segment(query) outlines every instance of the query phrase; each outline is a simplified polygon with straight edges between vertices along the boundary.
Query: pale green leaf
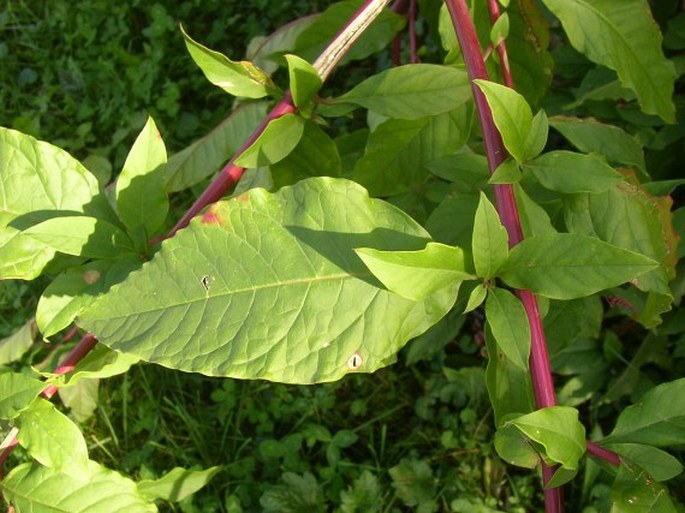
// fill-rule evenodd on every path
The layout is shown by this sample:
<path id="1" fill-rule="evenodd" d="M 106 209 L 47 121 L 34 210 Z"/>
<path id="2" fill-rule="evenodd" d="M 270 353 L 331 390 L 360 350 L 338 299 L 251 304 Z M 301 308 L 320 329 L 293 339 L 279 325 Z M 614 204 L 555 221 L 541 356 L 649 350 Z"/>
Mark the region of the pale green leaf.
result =
<path id="1" fill-rule="evenodd" d="M 531 171 L 543 186 L 551 190 L 567 194 L 580 193 L 595 193 L 604 192 L 623 180 L 623 176 L 608 165 L 591 156 L 563 150 L 546 153 L 524 164 L 525 169 Z"/>
<path id="2" fill-rule="evenodd" d="M 525 157 L 524 155 L 525 160 L 529 160 L 538 156 L 544 149 L 547 142 L 549 130 L 549 121 L 546 113 L 541 109 L 533 118 L 530 131 L 526 142 Z"/>
<path id="3" fill-rule="evenodd" d="M 0 365 L 3 365 L 20 360 L 25 353 L 31 348 L 35 340 L 37 329 L 35 318 L 31 318 L 13 333 L 7 337 L 0 339 Z"/>
<path id="4" fill-rule="evenodd" d="M 465 272 L 463 252 L 460 248 L 439 243 L 429 242 L 424 249 L 416 251 L 382 251 L 369 248 L 359 248 L 354 250 L 373 274 L 391 291 L 403 297 L 416 301 L 421 301 L 437 291 L 448 286 L 453 289 L 456 284 L 456 293 L 462 281 L 472 279 L 472 276 Z"/>
<path id="5" fill-rule="evenodd" d="M 186 46 L 192 58 L 210 82 L 231 95 L 250 98 L 261 98 L 270 93 L 274 93 L 278 90 L 266 73 L 253 64 L 247 61 L 233 61 L 221 53 L 210 49 L 193 40 L 181 27 Z"/>
<path id="6" fill-rule="evenodd" d="M 17 438 L 20 445 L 27 451 L 29 455 L 43 465 L 61 473 L 67 474 L 77 480 L 88 480 L 89 474 L 88 453 L 84 437 L 79 428 L 67 417 L 56 409 L 54 405 L 45 399 L 40 398 L 32 403 L 30 407 L 23 411 L 17 418 L 17 425 L 19 432 Z"/>
<path id="7" fill-rule="evenodd" d="M 619 285 L 655 268 L 658 264 L 653 260 L 645 256 L 607 243 L 592 237 L 574 234 L 559 233 L 532 237 L 523 241 L 512 249 L 507 260 L 497 275 L 514 288 L 529 289 L 538 294 L 553 299 L 571 299 L 590 295 L 605 289 Z"/>
<path id="8" fill-rule="evenodd" d="M 524 370 L 528 369 L 528 364 L 531 342 L 530 325 L 522 304 L 511 292 L 500 288 L 494 288 L 488 292 L 485 307 L 485 315 L 499 350 L 517 367 Z"/>
<path id="9" fill-rule="evenodd" d="M 483 284 L 478 284 L 470 293 L 464 313 L 470 312 L 474 310 L 481 305 L 486 298 L 488 290 Z"/>
<path id="10" fill-rule="evenodd" d="M 497 211 L 485 194 L 481 191 L 478 207 L 475 215 L 472 239 L 472 250 L 475 269 L 478 276 L 487 279 L 493 277 L 508 257 L 508 234 L 501 222 Z"/>
<path id="11" fill-rule="evenodd" d="M 498 166 L 488 180 L 488 184 L 512 184 L 517 183 L 522 180 L 523 176 L 520 164 L 513 159 L 508 158 Z"/>
<path id="12" fill-rule="evenodd" d="M 644 112 L 658 115 L 668 122 L 675 122 L 675 108 L 672 99 L 676 74 L 672 63 L 665 58 L 661 49 L 662 36 L 644 0 L 622 0 L 618 3 L 614 0 L 543 0 L 544 4 L 559 18 L 572 45 L 591 60 L 615 70 L 623 84 L 634 91 Z"/>
<path id="13" fill-rule="evenodd" d="M 15 417 L 29 406 L 45 387 L 44 383 L 28 375 L 16 373 L 4 373 L 0 375 L 0 418 L 5 419 L 11 419 Z"/>
<path id="14" fill-rule="evenodd" d="M 152 118 L 148 118 L 147 122 L 138 136 L 126 159 L 122 170 L 116 182 L 116 203 L 119 217 L 131 234 L 140 227 L 144 227 L 145 233 L 149 236 L 156 232 L 163 224 L 169 208 L 166 190 L 166 168 L 167 156 L 166 149 L 161 136 Z"/>
<path id="15" fill-rule="evenodd" d="M 149 500 L 155 500 L 159 499 L 167 501 L 176 502 L 180 501 L 193 494 L 205 486 L 221 469 L 218 465 L 204 470 L 192 470 L 176 467 L 160 478 L 153 480 L 144 480 L 137 483 L 138 490 L 142 496 Z"/>
<path id="16" fill-rule="evenodd" d="M 446 287 L 417 304 L 384 290 L 353 251 L 356 247 L 371 247 L 383 250 L 416 250 L 425 247 L 429 235 L 406 214 L 382 201 L 370 199 L 366 191 L 350 181 L 325 177 L 303 180 L 274 194 L 255 188 L 229 201 L 218 202 L 173 238 L 163 242 L 160 251 L 144 266 L 95 302 L 78 322 L 111 348 L 169 367 L 212 375 L 267 379 L 287 382 L 308 383 L 335 380 L 351 371 L 371 372 L 389 363 L 406 341 L 420 334 L 445 315 L 455 301 L 455 287 Z"/>
<path id="17" fill-rule="evenodd" d="M 83 423 L 93 415 L 97 408 L 98 403 L 99 379 L 87 379 L 79 381 L 74 387 L 59 387 L 58 394 L 64 405 L 69 408 L 70 416 L 78 422 Z"/>
<path id="18" fill-rule="evenodd" d="M 103 378 L 107 378 L 125 373 L 129 370 L 131 366 L 137 363 L 139 359 L 133 355 L 126 353 L 120 353 L 98 343 L 95 348 L 86 355 L 83 359 L 79 361 L 74 370 L 66 375 L 45 374 L 48 378 L 47 383 L 55 383 L 62 389 L 76 385 L 83 379 L 93 380 Z"/>
<path id="19" fill-rule="evenodd" d="M 497 45 L 507 38 L 509 34 L 509 15 L 505 12 L 498 17 L 496 21 L 493 25 L 490 32 L 490 40 L 493 45 Z"/>
<path id="20" fill-rule="evenodd" d="M 635 465 L 647 471 L 652 478 L 659 482 L 671 479 L 682 473 L 683 469 L 683 465 L 675 457 L 664 451 L 650 445 L 631 443 L 619 443 L 615 444 L 607 444 L 606 448 L 629 460 Z"/>
<path id="21" fill-rule="evenodd" d="M 381 115 L 397 119 L 416 119 L 441 114 L 455 109 L 468 101 L 471 96 L 467 73 L 460 69 L 432 64 L 409 64 L 386 70 L 367 79 L 339 98 L 338 101 L 351 102 L 364 107 Z"/>
<path id="22" fill-rule="evenodd" d="M 288 64 L 289 80 L 290 89 L 295 106 L 299 108 L 304 108 L 310 105 L 314 100 L 316 94 L 322 86 L 323 82 L 317 71 L 310 63 L 295 55 L 289 54 L 284 56 Z"/>
<path id="23" fill-rule="evenodd" d="M 0 483 L 4 495 L 14 506 L 18 513 L 157 513 L 156 506 L 142 497 L 138 491 L 135 482 L 90 460 L 89 463 L 89 478 L 83 481 L 75 479 L 67 474 L 33 463 L 25 463 L 14 468 Z"/>
<path id="24" fill-rule="evenodd" d="M 275 119 L 271 120 L 264 130 L 250 146 L 235 159 L 234 164 L 247 168 L 254 168 L 271 165 L 283 159 L 297 146 L 304 132 L 305 119 L 296 114 L 286 114 Z"/>
<path id="25" fill-rule="evenodd" d="M 526 157 L 527 144 L 532 127 L 533 116 L 529 105 L 521 95 L 512 89 L 502 85 L 484 80 L 474 80 L 485 96 L 492 113 L 494 122 L 501 135 L 505 147 L 517 162 L 523 162 Z"/>

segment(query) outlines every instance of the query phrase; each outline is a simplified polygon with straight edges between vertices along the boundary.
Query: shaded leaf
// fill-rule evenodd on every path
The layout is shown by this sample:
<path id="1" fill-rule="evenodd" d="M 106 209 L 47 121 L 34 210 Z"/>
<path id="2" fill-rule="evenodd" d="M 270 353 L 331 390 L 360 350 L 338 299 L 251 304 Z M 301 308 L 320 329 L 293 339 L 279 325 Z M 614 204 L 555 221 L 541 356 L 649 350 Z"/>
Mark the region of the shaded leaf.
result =
<path id="1" fill-rule="evenodd" d="M 283 484 L 269 486 L 259 499 L 264 513 L 299 513 L 305 511 L 312 513 L 322 513 L 327 510 L 324 505 L 323 495 L 315 477 L 307 471 L 301 476 L 291 472 L 284 472 L 282 476 Z"/>
<path id="2" fill-rule="evenodd" d="M 32 346 L 36 336 L 37 330 L 36 322 L 35 318 L 31 318 L 12 334 L 0 340 L 0 365 L 5 365 L 11 362 L 18 361 Z"/>
<path id="3" fill-rule="evenodd" d="M 192 470 L 176 467 L 160 478 L 153 480 L 143 480 L 137 483 L 138 490 L 142 496 L 149 500 L 155 500 L 159 499 L 167 501 L 176 502 L 180 501 L 193 494 L 204 487 L 221 469 L 218 465 L 204 470 Z"/>
<path id="4" fill-rule="evenodd" d="M 530 353 L 531 338 L 529 322 L 522 304 L 511 292 L 500 288 L 495 288 L 490 290 L 487 296 L 485 307 L 486 318 L 498 347 L 507 358 L 517 367 L 524 370 L 528 369 L 528 360 Z"/>
<path id="5" fill-rule="evenodd" d="M 308 62 L 295 55 L 289 54 L 284 56 L 288 64 L 289 80 L 289 86 L 295 106 L 299 108 L 304 108 L 310 105 L 313 101 L 323 82 L 315 68 Z"/>
<path id="6" fill-rule="evenodd" d="M 674 457 L 666 452 L 649 445 L 630 443 L 620 443 L 616 444 L 607 444 L 606 448 L 618 454 L 623 458 L 627 458 L 631 463 L 647 471 L 653 479 L 660 482 L 671 479 L 679 475 L 683 470 L 683 465 Z"/>
<path id="7" fill-rule="evenodd" d="M 389 469 L 389 473 L 393 480 L 392 484 L 396 491 L 397 496 L 401 499 L 406 506 L 413 507 L 426 508 L 420 511 L 435 511 L 435 506 L 433 502 L 437 491 L 436 484 L 432 470 L 428 463 L 424 460 L 403 459 L 399 464 Z M 426 509 L 427 504 L 433 506 Z"/>
<path id="8" fill-rule="evenodd" d="M 354 481 L 351 486 L 341 492 L 341 513 L 375 513 L 380 512 L 384 504 L 382 490 L 376 477 L 369 470 L 364 470 Z"/>
<path id="9" fill-rule="evenodd" d="M 612 506 L 611 513 L 676 513 L 676 509 L 669 497 L 667 489 L 662 485 L 652 480 L 646 472 L 634 466 L 629 466 L 624 462 L 619 468 L 618 473 L 612 487 Z"/>

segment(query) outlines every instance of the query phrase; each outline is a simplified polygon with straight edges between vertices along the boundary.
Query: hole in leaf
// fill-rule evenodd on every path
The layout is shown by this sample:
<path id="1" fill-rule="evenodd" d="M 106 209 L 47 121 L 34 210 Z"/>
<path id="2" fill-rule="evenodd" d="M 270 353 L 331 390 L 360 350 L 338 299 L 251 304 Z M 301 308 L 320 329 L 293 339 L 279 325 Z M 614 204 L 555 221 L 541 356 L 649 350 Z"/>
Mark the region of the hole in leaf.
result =
<path id="1" fill-rule="evenodd" d="M 207 275 L 203 275 L 200 281 L 202 285 L 206 292 L 209 292 L 209 289 L 211 284 L 213 280 L 211 276 Z"/>
<path id="2" fill-rule="evenodd" d="M 348 359 L 347 363 L 348 369 L 352 370 L 356 370 L 360 368 L 363 362 L 363 358 L 361 356 L 358 352 L 356 352 Z"/>

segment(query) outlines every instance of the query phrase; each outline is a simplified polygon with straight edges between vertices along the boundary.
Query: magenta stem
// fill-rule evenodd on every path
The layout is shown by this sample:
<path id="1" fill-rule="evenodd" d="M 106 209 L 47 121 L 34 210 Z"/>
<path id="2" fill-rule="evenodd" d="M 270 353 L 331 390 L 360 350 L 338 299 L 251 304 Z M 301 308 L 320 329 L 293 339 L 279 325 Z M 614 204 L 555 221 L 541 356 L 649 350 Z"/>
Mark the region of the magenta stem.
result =
<path id="1" fill-rule="evenodd" d="M 615 466 L 619 466 L 621 462 L 619 455 L 598 445 L 591 441 L 587 441 L 586 444 L 587 452 L 593 456 L 604 460 Z"/>
<path id="2" fill-rule="evenodd" d="M 417 48 L 416 16 L 417 16 L 417 0 L 410 0 L 409 10 L 408 14 L 409 20 L 410 53 L 410 63 L 419 63 Z"/>

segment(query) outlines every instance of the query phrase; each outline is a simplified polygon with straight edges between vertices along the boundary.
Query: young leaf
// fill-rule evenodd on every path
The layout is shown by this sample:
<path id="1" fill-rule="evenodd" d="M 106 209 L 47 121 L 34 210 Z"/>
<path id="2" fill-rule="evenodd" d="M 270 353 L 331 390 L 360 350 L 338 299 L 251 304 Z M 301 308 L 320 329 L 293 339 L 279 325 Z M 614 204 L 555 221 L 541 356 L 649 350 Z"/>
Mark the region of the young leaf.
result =
<path id="1" fill-rule="evenodd" d="M 483 284 L 478 284 L 471 292 L 468 299 L 466 307 L 463 313 L 467 313 L 472 311 L 481 305 L 486 298 L 488 290 Z"/>
<path id="2" fill-rule="evenodd" d="M 235 62 L 219 52 L 214 51 L 193 40 L 181 26 L 181 31 L 190 55 L 209 81 L 233 96 L 252 98 L 261 98 L 271 93 L 277 93 L 278 89 L 266 73 L 253 64 L 247 61 Z"/>
<path id="3" fill-rule="evenodd" d="M 493 45 L 497 45 L 507 38 L 509 33 L 509 17 L 506 12 L 501 14 L 493 25 L 490 32 L 490 40 Z"/>
<path id="4" fill-rule="evenodd" d="M 679 475 L 683 470 L 683 466 L 675 457 L 664 451 L 649 445 L 630 443 L 619 443 L 615 444 L 607 444 L 606 448 L 620 455 L 623 459 L 627 459 L 633 464 L 647 471 L 652 478 L 659 482 L 671 479 Z"/>
<path id="5" fill-rule="evenodd" d="M 530 326 L 523 305 L 511 292 L 500 288 L 495 288 L 490 290 L 487 296 L 485 307 L 486 318 L 495 340 L 497 346 L 512 363 L 520 369 L 527 370 L 531 343 Z"/>
<path id="6" fill-rule="evenodd" d="M 511 88 L 492 82 L 484 80 L 474 80 L 485 96 L 492 113 L 494 121 L 502 137 L 505 147 L 516 161 L 520 163 L 524 161 L 526 157 L 527 142 L 531 131 L 533 117 L 530 107 L 524 98 Z"/>
<path id="7" fill-rule="evenodd" d="M 296 114 L 286 114 L 271 121 L 253 144 L 249 147 L 235 159 L 234 163 L 239 166 L 247 168 L 256 168 L 270 165 L 278 162 L 290 154 L 300 141 L 304 131 L 305 119 Z"/>
<path id="8" fill-rule="evenodd" d="M 16 467 L 0 482 L 0 486 L 7 500 L 14 505 L 18 513 L 26 512 L 45 513 L 63 512 L 76 513 L 128 512 L 143 513 L 157 513 L 156 505 L 142 497 L 133 481 L 92 461 L 88 461 L 88 479 L 84 480 L 75 479 L 71 476 L 34 463 L 25 463 Z"/>
<path id="9" fill-rule="evenodd" d="M 308 107 L 313 101 L 323 82 L 317 71 L 310 63 L 295 55 L 289 54 L 285 56 L 288 66 L 290 91 L 291 91 L 294 104 L 300 109 Z"/>
<path id="10" fill-rule="evenodd" d="M 481 192 L 478 207 L 476 211 L 472 240 L 472 251 L 476 273 L 478 277 L 489 279 L 493 277 L 508 257 L 508 236 L 506 230 L 502 224 L 496 209 L 488 199 L 485 194 Z"/>
<path id="11" fill-rule="evenodd" d="M 530 198 L 519 184 L 514 184 L 514 192 L 525 239 L 531 237 L 538 235 L 552 234 L 557 232 L 552 223 L 550 217 L 544 208 L 543 208 Z"/>
<path id="12" fill-rule="evenodd" d="M 371 247 L 382 250 L 419 250 L 428 243 L 428 234 L 404 212 L 382 201 L 370 199 L 366 191 L 350 181 L 325 177 L 306 179 L 272 194 L 257 188 L 228 201 L 218 202 L 191 222 L 189 227 L 163 243 L 160 251 L 138 271 L 97 300 L 78 323 L 96 335 L 99 341 L 110 347 L 165 366 L 212 375 L 306 383 L 335 380 L 351 371 L 371 372 L 387 364 L 406 341 L 422 333 L 446 314 L 454 302 L 457 287 L 446 287 L 420 302 L 409 301 L 383 289 L 354 252 L 354 248 Z M 217 247 L 225 257 L 217 259 Z"/>
<path id="13" fill-rule="evenodd" d="M 662 38 L 658 27 L 642 0 L 622 0 L 619 9 L 613 0 L 543 0 L 544 4 L 559 18 L 572 45 L 591 60 L 615 70 L 623 84 L 634 91 L 644 112 L 661 116 L 666 122 L 675 123 L 675 108 L 672 97 L 676 75 L 673 64 L 664 57 L 661 48 Z"/>
<path id="14" fill-rule="evenodd" d="M 518 183 L 523 177 L 521 170 L 520 164 L 511 158 L 510 157 L 498 166 L 488 180 L 488 184 L 511 184 Z"/>
<path id="15" fill-rule="evenodd" d="M 471 95 L 466 72 L 460 69 L 432 64 L 409 64 L 386 70 L 367 79 L 336 100 L 355 103 L 384 116 L 396 119 L 416 119 L 446 113 L 466 103 Z"/>
<path id="16" fill-rule="evenodd" d="M 549 129 L 549 123 L 548 118 L 544 110 L 540 110 L 533 118 L 530 131 L 528 135 L 524 157 L 526 161 L 537 157 L 544 149 L 547 142 Z"/>
<path id="17" fill-rule="evenodd" d="M 79 423 L 83 423 L 91 417 L 97 409 L 98 405 L 99 391 L 99 379 L 86 379 L 81 381 L 73 387 L 60 387 L 58 390 L 59 397 L 62 402 L 69 410 L 70 417 L 74 419 Z"/>
<path id="18" fill-rule="evenodd" d="M 624 462 L 620 466 L 611 490 L 612 506 L 612 513 L 676 513 L 677 511 L 669 497 L 667 489 L 662 485 L 656 482 L 644 471 L 632 465 L 628 465 Z"/>
<path id="19" fill-rule="evenodd" d="M 535 293 L 553 299 L 571 299 L 590 295 L 626 282 L 657 267 L 657 263 L 648 257 L 607 243 L 592 237 L 574 234 L 560 233 L 537 236 L 526 239 L 511 250 L 507 260 L 497 275 L 511 287 L 531 290 Z"/>
<path id="20" fill-rule="evenodd" d="M 140 494 L 145 498 L 151 501 L 160 499 L 165 501 L 178 502 L 193 494 L 208 484 L 211 479 L 222 469 L 218 465 L 204 470 L 192 470 L 176 467 L 157 480 L 143 480 L 137 483 L 137 487 Z"/>
<path id="21" fill-rule="evenodd" d="M 9 372 L 0 374 L 0 418 L 9 420 L 15 417 L 27 408 L 36 398 L 45 387 L 44 383 L 28 375 Z"/>
<path id="22" fill-rule="evenodd" d="M 545 153 L 539 157 L 525 163 L 524 168 L 531 171 L 544 187 L 554 191 L 570 194 L 579 193 L 595 193 L 604 192 L 623 180 L 623 176 L 612 168 L 598 159 L 591 156 L 562 150 Z"/>
<path id="23" fill-rule="evenodd" d="M 47 374 L 48 379 L 46 383 L 58 383 L 61 390 L 76 385 L 83 379 L 92 380 L 111 377 L 125 373 L 135 364 L 140 360 L 136 357 L 126 353 L 120 353 L 100 344 L 98 344 L 95 348 L 86 355 L 76 366 L 74 370 L 67 375 L 56 376 L 51 374 Z"/>
<path id="24" fill-rule="evenodd" d="M 67 417 L 56 409 L 54 405 L 48 401 L 41 398 L 33 402 L 30 407 L 22 412 L 17 419 L 17 427 L 19 428 L 18 439 L 19 444 L 26 449 L 29 455 L 43 465 L 81 481 L 87 480 L 89 476 L 88 452 L 85 441 L 79 428 Z"/>
<path id="25" fill-rule="evenodd" d="M 5 365 L 12 362 L 19 361 L 26 352 L 32 347 L 36 337 L 37 329 L 35 318 L 31 318 L 13 333 L 7 337 L 0 339 L 0 365 Z"/>
<path id="26" fill-rule="evenodd" d="M 139 227 L 143 227 L 148 237 L 156 232 L 163 224 L 169 208 L 166 190 L 166 168 L 167 156 L 165 147 L 160 134 L 152 118 L 148 118 L 146 124 L 138 136 L 129 153 L 116 183 L 116 201 L 119 217 L 130 233 L 134 233 Z"/>
<path id="27" fill-rule="evenodd" d="M 641 398 L 639 402 L 623 410 L 619 416 L 614 429 L 605 440 L 604 444 L 625 443 L 640 443 L 660 447 L 672 445 L 681 445 L 685 443 L 685 404 L 681 401 L 675 399 L 685 395 L 685 377 L 655 387 L 650 390 Z"/>
<path id="28" fill-rule="evenodd" d="M 459 248 L 438 243 L 429 242 L 424 249 L 416 251 L 382 251 L 369 248 L 359 248 L 354 250 L 372 273 L 391 291 L 403 297 L 416 301 L 421 301 L 430 295 L 445 287 L 459 287 L 462 281 L 474 278 L 465 272 L 463 251 Z"/>

